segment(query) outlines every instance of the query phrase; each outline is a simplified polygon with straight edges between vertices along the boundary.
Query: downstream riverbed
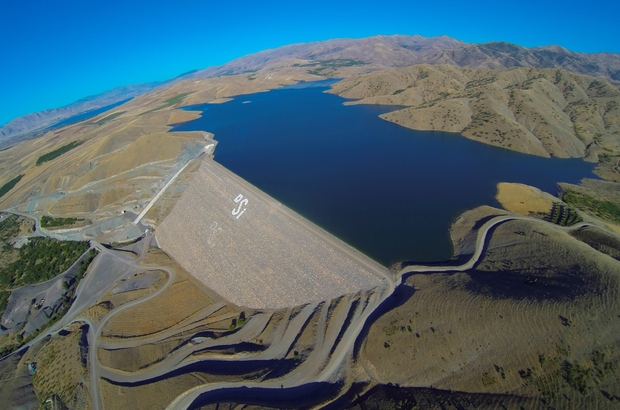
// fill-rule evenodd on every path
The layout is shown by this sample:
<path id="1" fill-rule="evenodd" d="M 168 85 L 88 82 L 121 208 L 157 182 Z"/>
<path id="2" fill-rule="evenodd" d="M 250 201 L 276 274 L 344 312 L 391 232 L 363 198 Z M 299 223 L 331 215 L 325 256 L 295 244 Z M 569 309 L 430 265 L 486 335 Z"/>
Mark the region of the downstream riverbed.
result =
<path id="1" fill-rule="evenodd" d="M 584 177 L 596 178 L 592 172 L 594 165 L 578 159 L 550 159 L 521 154 L 471 141 L 457 134 L 410 130 L 383 120 L 377 116 L 396 108 L 383 106 L 344 106 L 345 99 L 324 92 L 334 80 L 300 84 L 268 92 L 240 96 L 224 104 L 203 104 L 187 108 L 204 111 L 201 118 L 175 126 L 173 131 L 203 130 L 214 133 L 219 142 L 215 155 L 216 161 L 310 220 L 384 265 L 400 261 L 435 262 L 450 259 L 453 250 L 449 234 L 449 226 L 464 211 L 481 205 L 500 206 L 495 198 L 497 182 L 519 182 L 534 186 L 553 194 L 557 193 L 556 182 L 578 183 Z"/>

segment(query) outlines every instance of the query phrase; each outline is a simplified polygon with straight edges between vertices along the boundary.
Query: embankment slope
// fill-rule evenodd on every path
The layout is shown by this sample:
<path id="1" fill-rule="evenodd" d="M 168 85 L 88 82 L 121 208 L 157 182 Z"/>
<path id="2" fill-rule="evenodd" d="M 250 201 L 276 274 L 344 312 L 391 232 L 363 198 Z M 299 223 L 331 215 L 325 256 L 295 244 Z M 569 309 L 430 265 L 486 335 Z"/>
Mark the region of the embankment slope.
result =
<path id="1" fill-rule="evenodd" d="M 235 304 L 255 308 L 277 308 L 324 300 L 380 285 L 387 270 L 375 262 L 309 222 L 213 161 L 205 158 L 185 192 L 169 215 L 161 224 L 156 233 L 158 242 L 162 248 L 192 274 L 201 280 L 205 285 Z"/>

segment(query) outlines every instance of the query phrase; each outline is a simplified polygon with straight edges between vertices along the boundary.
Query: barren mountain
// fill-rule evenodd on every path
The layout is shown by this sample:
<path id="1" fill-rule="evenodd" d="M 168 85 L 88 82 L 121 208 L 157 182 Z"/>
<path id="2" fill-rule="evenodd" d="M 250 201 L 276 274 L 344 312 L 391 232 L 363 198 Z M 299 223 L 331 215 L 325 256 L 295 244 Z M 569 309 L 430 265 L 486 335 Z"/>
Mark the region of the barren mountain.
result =
<path id="1" fill-rule="evenodd" d="M 148 92 L 168 82 L 159 82 L 143 83 L 132 85 L 118 87 L 106 92 L 97 95 L 86 97 L 66 106 L 53 109 L 45 110 L 19 117 L 0 127 L 0 143 L 4 143 L 10 140 L 14 140 L 34 132 L 40 131 L 70 117 L 101 108 Z"/>
<path id="2" fill-rule="evenodd" d="M 557 46 L 527 48 L 504 42 L 496 42 L 481 44 L 470 44 L 445 36 L 431 37 L 395 35 L 391 36 L 377 36 L 359 39 L 340 39 L 289 45 L 244 56 L 221 66 L 213 67 L 179 76 L 186 79 L 210 77 L 256 72 L 262 70 L 277 71 L 290 68 L 306 68 L 310 74 L 328 77 L 347 77 L 354 74 L 374 72 L 394 67 L 403 67 L 419 64 L 444 64 L 483 69 L 518 67 L 549 68 L 561 68 L 578 73 L 604 78 L 616 86 L 620 85 L 620 54 L 610 53 L 576 53 Z M 105 93 L 78 101 L 65 107 L 33 113 L 16 119 L 0 127 L 0 142 L 19 137 L 45 128 L 69 117 L 145 93 L 165 83 L 146 83 L 117 88 Z"/>
<path id="3" fill-rule="evenodd" d="M 613 166 L 620 156 L 620 91 L 608 82 L 591 76 L 578 74 L 562 69 L 548 69 L 518 68 L 487 70 L 460 68 L 448 65 L 417 65 L 411 67 L 391 69 L 376 73 L 352 76 L 334 85 L 332 92 L 348 98 L 360 99 L 354 103 L 383 104 L 409 106 L 407 108 L 382 115 L 384 119 L 412 129 L 458 132 L 467 138 L 517 151 L 541 156 L 582 157 L 592 161 L 600 161 L 603 166 Z"/>
<path id="4" fill-rule="evenodd" d="M 289 63 L 293 65 L 303 62 L 313 62 L 342 60 L 361 65 L 371 65 L 364 70 L 369 71 L 383 67 L 393 67 L 413 65 L 438 54 L 447 49 L 452 49 L 463 47 L 466 43 L 444 36 L 427 38 L 418 35 L 410 36 L 378 36 L 360 39 L 336 39 L 324 41 L 289 45 L 248 55 L 240 58 L 218 67 L 211 67 L 195 73 L 194 77 L 209 77 L 258 71 L 269 65 L 279 62 Z"/>
<path id="5" fill-rule="evenodd" d="M 290 45 L 245 56 L 218 67 L 211 67 L 193 74 L 194 77 L 208 77 L 244 73 L 257 71 L 269 66 L 290 66 L 322 62 L 328 65 L 340 62 L 365 66 L 360 69 L 361 72 L 369 72 L 380 68 L 401 67 L 424 63 L 429 64 L 447 64 L 465 67 L 487 69 L 517 67 L 550 68 L 561 68 L 578 73 L 601 77 L 605 78 L 616 85 L 620 85 L 620 54 L 610 53 L 577 53 L 558 46 L 528 48 L 504 42 L 493 42 L 481 44 L 469 44 L 446 36 L 432 37 L 394 35 L 392 36 L 377 36 L 360 39 L 338 39 L 316 42 Z"/>

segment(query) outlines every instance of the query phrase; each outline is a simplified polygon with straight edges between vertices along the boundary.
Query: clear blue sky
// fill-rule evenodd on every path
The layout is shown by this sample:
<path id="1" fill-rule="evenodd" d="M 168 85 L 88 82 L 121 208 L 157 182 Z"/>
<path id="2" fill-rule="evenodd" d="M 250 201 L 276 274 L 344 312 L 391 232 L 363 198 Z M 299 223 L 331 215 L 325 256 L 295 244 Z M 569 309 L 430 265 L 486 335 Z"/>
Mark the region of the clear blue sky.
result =
<path id="1" fill-rule="evenodd" d="M 293 43 L 347 37 L 358 38 L 381 34 L 419 34 L 425 36 L 447 35 L 468 42 L 506 41 L 530 47 L 557 44 L 574 51 L 593 52 L 603 51 L 620 52 L 620 2 L 616 0 L 564 1 L 468 1 L 458 0 L 434 1 L 376 0 L 336 1 L 315 0 L 306 2 L 283 1 L 131 0 L 120 1 L 66 0 L 0 0 L 0 125 L 23 114 L 65 105 L 83 97 L 99 93 L 120 85 L 167 79 L 187 71 L 221 64 L 249 53 Z"/>

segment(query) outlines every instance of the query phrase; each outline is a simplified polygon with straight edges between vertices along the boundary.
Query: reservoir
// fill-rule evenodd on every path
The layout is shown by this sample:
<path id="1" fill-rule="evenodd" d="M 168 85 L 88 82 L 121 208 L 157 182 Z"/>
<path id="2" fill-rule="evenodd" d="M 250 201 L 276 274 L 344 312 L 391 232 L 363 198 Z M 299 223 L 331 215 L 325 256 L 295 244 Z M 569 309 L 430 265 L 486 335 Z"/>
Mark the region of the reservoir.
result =
<path id="1" fill-rule="evenodd" d="M 97 115 L 112 109 L 125 103 L 131 100 L 133 98 L 128 98 L 106 106 L 99 108 L 91 110 L 78 114 L 65 119 L 48 127 L 48 129 L 57 128 L 62 126 L 76 123 L 93 117 Z"/>
<path id="2" fill-rule="evenodd" d="M 578 183 L 584 177 L 597 178 L 592 172 L 594 165 L 579 159 L 542 158 L 518 153 L 472 141 L 457 134 L 429 131 L 414 131 L 380 119 L 378 115 L 399 107 L 359 105 L 345 106 L 346 98 L 324 93 L 335 80 L 299 84 L 267 92 L 239 96 L 224 104 L 203 104 L 185 108 L 204 112 L 201 118 L 174 126 L 173 131 L 203 130 L 214 133 L 218 143 L 214 160 L 324 229 L 386 266 L 399 261 L 436 262 L 451 259 L 453 250 L 448 228 L 462 212 L 481 205 L 500 206 L 495 197 L 498 182 L 520 182 L 557 195 L 556 182 Z"/>

